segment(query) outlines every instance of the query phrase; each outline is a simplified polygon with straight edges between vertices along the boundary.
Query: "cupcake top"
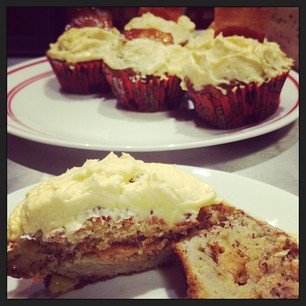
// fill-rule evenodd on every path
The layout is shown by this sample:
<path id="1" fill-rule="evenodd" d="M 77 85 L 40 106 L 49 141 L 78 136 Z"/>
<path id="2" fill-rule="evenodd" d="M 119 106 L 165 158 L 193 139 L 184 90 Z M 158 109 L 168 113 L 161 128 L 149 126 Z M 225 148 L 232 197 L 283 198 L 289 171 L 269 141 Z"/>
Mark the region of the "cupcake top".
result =
<path id="1" fill-rule="evenodd" d="M 128 154 L 123 154 L 119 157 L 112 152 L 102 160 L 87 160 L 83 166 L 71 168 L 61 175 L 44 181 L 27 193 L 25 198 L 12 213 L 8 222 L 8 239 L 14 241 L 22 235 L 31 235 L 42 229 L 43 235 L 48 235 L 53 231 L 65 229 L 67 235 L 81 228 L 84 221 L 88 218 L 99 214 L 108 215 L 116 219 L 129 214 L 143 217 L 143 219 L 154 216 L 163 220 L 169 227 L 183 221 L 195 221 L 201 207 L 214 203 L 220 203 L 221 199 L 216 194 L 213 188 L 190 174 L 171 165 L 156 163 L 146 163 L 140 160 L 136 160 Z"/>
<path id="2" fill-rule="evenodd" d="M 197 34 L 189 40 L 189 42 L 184 46 L 189 50 L 204 50 L 209 48 L 211 43 L 211 42 L 214 38 L 215 31 L 212 29 L 208 29 L 206 30 L 197 32 Z"/>
<path id="3" fill-rule="evenodd" d="M 177 23 L 171 20 L 167 20 L 160 17 L 156 16 L 149 12 L 137 17 L 133 18 L 125 25 L 124 29 L 129 30 L 134 28 L 145 29 L 153 28 L 163 32 L 172 34 L 174 41 L 174 43 L 178 44 L 182 44 L 190 40 L 195 34 L 195 24 L 187 16 L 183 15 L 178 18 Z"/>
<path id="4" fill-rule="evenodd" d="M 166 45 L 159 41 L 146 38 L 136 38 L 125 42 L 114 51 L 108 53 L 104 58 L 105 63 L 111 68 L 117 70 L 121 70 L 130 68 L 134 70 L 139 76 L 144 77 L 147 75 L 152 75 L 161 77 L 163 79 L 167 79 L 167 75 L 178 76 L 182 75 L 182 65 L 188 55 L 187 49 L 177 44 Z"/>
<path id="5" fill-rule="evenodd" d="M 112 48 L 115 48 L 123 39 L 118 30 L 114 27 L 111 31 L 102 29 L 97 27 L 85 27 L 81 28 L 71 28 L 63 33 L 58 39 L 56 43 L 50 44 L 50 48 L 47 52 L 47 55 L 54 59 L 65 61 L 72 64 L 80 62 L 103 59 L 104 54 L 111 52 Z"/>
<path id="6" fill-rule="evenodd" d="M 184 64 L 183 70 L 184 72 L 183 80 L 186 76 L 193 85 L 195 90 L 199 90 L 204 86 L 209 84 L 215 86 L 225 93 L 225 89 L 221 89 L 220 85 L 224 84 L 228 84 L 232 81 L 248 83 L 254 82 L 260 85 L 281 74 L 290 70 L 293 64 L 293 60 L 287 57 L 282 51 L 277 43 L 265 40 L 261 44 L 258 40 L 237 35 L 225 37 L 221 33 L 214 38 L 212 35 L 212 30 L 208 30 L 208 33 L 204 33 L 186 46 L 190 51 L 190 56 Z M 186 84 L 182 82 L 182 87 L 186 89 Z"/>

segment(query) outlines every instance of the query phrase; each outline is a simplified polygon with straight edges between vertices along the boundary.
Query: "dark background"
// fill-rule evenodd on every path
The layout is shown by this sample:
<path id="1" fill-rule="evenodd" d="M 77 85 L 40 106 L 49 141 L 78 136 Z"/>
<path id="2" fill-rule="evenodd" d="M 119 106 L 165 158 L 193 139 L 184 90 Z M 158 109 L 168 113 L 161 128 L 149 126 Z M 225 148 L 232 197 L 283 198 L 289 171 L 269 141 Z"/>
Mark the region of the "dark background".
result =
<path id="1" fill-rule="evenodd" d="M 67 14 L 67 8 L 63 7 L 22 7 L 7 7 L 7 56 L 42 56 L 49 48 L 49 44 L 56 41 L 63 31 L 68 21 Z M 185 7 L 184 12 L 196 25 L 196 29 L 206 29 L 213 19 L 213 7 Z M 139 7 L 103 7 L 112 13 L 113 21 L 113 25 L 119 29 L 123 28 L 124 24 L 137 15 Z"/>

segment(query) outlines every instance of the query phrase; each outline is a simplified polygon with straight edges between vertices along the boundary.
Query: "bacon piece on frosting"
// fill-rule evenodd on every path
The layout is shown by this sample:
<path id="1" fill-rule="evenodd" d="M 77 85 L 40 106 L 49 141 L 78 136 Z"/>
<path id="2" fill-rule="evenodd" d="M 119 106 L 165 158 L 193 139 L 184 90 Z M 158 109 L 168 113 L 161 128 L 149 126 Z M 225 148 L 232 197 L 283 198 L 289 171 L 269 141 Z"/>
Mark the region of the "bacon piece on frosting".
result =
<path id="1" fill-rule="evenodd" d="M 123 33 L 127 40 L 131 40 L 137 38 L 148 38 L 153 40 L 160 41 L 165 44 L 172 44 L 174 43 L 172 35 L 170 33 L 166 33 L 155 29 L 132 29 L 128 30 L 124 30 Z"/>

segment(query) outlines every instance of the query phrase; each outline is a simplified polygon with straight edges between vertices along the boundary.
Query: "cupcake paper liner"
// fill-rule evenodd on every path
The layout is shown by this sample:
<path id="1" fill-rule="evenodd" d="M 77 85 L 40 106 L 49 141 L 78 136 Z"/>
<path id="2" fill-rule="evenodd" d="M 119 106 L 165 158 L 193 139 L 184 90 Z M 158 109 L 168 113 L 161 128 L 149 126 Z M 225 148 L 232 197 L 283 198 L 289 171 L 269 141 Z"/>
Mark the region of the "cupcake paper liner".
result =
<path id="1" fill-rule="evenodd" d="M 288 75 L 289 71 L 288 71 L 259 86 L 255 83 L 234 85 L 225 96 L 219 89 L 211 85 L 205 86 L 202 90 L 198 91 L 194 90 L 192 83 L 187 80 L 187 87 L 189 95 L 193 101 L 196 113 L 204 121 L 214 127 L 222 129 L 228 129 L 240 127 L 260 122 L 275 113 L 279 106 L 280 102 L 280 94 L 284 83 Z"/>
<path id="2" fill-rule="evenodd" d="M 181 80 L 175 76 L 168 76 L 168 79 L 161 79 L 160 77 L 149 75 L 144 78 L 137 75 L 132 69 L 118 70 L 112 69 L 104 63 L 103 67 L 104 73 L 114 95 L 118 101 L 118 105 L 128 110 L 143 112 L 154 112 L 170 110 L 174 109 L 178 107 L 184 95 L 184 91 L 181 89 L 180 84 Z"/>
<path id="3" fill-rule="evenodd" d="M 111 90 L 103 72 L 102 66 L 103 62 L 102 60 L 95 60 L 86 62 L 82 62 L 74 64 L 70 64 L 64 61 L 53 59 L 47 56 L 50 63 L 62 88 L 62 90 L 68 93 L 80 94 L 84 94 L 103 93 Z"/>

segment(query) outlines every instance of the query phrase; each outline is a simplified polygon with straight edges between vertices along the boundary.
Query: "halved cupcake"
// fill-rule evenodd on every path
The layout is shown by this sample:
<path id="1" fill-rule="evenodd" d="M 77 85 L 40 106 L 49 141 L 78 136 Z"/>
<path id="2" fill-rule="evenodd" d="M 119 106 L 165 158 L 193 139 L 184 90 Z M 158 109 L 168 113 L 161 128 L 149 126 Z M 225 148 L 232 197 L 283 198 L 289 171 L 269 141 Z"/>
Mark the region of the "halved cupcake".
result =
<path id="1" fill-rule="evenodd" d="M 173 242 L 197 229 L 199 225 L 198 217 L 201 207 L 222 201 L 211 186 L 172 165 L 157 163 L 146 163 L 127 154 L 120 156 L 111 153 L 102 160 L 89 160 L 81 167 L 74 167 L 61 175 L 42 182 L 27 193 L 25 197 L 12 213 L 8 222 L 7 275 L 18 278 L 42 280 L 53 295 L 82 287 L 87 284 L 110 278 L 122 274 L 128 274 L 147 270 L 171 262 L 174 256 L 171 246 Z"/>

